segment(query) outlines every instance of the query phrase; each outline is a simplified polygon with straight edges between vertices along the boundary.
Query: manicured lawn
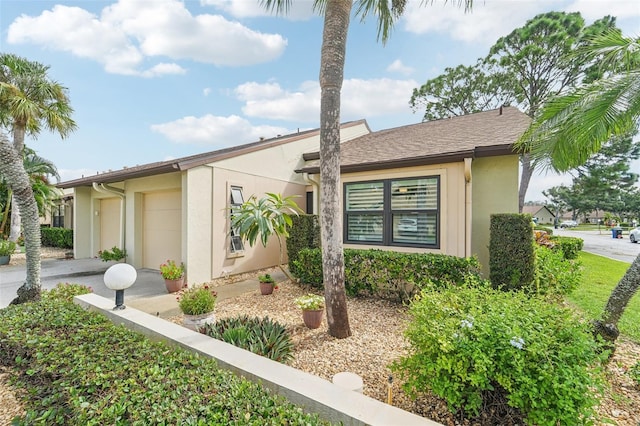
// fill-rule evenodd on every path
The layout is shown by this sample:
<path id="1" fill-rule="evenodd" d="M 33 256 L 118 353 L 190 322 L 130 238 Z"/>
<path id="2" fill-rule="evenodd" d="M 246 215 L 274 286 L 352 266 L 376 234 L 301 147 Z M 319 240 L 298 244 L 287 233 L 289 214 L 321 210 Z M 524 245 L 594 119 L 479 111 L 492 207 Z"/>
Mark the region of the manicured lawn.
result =
<path id="1" fill-rule="evenodd" d="M 579 259 L 583 266 L 583 283 L 568 297 L 569 301 L 575 304 L 591 318 L 599 318 L 612 290 L 630 266 L 631 264 L 584 252 L 580 252 Z M 618 325 L 621 333 L 640 344 L 640 297 L 637 293 L 629 303 Z"/>

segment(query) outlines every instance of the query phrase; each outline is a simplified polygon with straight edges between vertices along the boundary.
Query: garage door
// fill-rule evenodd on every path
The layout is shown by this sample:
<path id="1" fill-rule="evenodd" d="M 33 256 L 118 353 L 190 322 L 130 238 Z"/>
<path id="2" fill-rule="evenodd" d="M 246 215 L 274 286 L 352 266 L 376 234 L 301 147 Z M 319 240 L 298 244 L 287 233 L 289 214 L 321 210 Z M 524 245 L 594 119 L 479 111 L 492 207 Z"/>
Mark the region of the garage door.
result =
<path id="1" fill-rule="evenodd" d="M 181 191 L 176 191 L 145 194 L 143 204 L 143 268 L 159 269 L 159 265 L 169 259 L 180 262 L 181 258 Z"/>
<path id="2" fill-rule="evenodd" d="M 120 241 L 121 231 L 120 225 L 121 211 L 121 199 L 119 198 L 100 199 L 99 219 L 100 225 L 100 245 L 99 250 L 111 250 L 114 246 L 122 249 Z"/>

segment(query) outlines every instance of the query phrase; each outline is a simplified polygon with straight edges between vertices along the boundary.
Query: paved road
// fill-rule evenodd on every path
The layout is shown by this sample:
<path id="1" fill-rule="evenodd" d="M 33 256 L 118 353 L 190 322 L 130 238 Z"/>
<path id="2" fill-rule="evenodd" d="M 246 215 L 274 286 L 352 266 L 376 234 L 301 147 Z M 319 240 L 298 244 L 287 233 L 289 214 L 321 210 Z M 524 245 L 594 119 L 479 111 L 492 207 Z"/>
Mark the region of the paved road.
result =
<path id="1" fill-rule="evenodd" d="M 640 243 L 631 243 L 628 234 L 625 234 L 622 239 L 616 239 L 612 238 L 612 232 L 608 229 L 604 228 L 600 231 L 581 231 L 558 229 L 554 229 L 554 235 L 567 236 L 572 236 L 582 238 L 584 242 L 583 250 L 592 253 L 629 263 L 632 263 L 640 253 Z"/>

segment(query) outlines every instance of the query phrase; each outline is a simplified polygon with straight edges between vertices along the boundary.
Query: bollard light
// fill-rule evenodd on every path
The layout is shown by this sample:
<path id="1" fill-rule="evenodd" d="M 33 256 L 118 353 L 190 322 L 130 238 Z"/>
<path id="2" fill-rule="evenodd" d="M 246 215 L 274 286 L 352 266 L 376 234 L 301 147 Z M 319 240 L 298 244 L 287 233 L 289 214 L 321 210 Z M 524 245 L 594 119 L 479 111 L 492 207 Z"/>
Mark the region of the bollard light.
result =
<path id="1" fill-rule="evenodd" d="M 116 310 L 125 309 L 124 300 L 124 290 L 130 287 L 136 281 L 137 273 L 134 267 L 125 263 L 119 263 L 108 268 L 104 275 L 104 282 L 107 288 L 116 291 L 115 300 L 116 306 L 112 309 Z"/>

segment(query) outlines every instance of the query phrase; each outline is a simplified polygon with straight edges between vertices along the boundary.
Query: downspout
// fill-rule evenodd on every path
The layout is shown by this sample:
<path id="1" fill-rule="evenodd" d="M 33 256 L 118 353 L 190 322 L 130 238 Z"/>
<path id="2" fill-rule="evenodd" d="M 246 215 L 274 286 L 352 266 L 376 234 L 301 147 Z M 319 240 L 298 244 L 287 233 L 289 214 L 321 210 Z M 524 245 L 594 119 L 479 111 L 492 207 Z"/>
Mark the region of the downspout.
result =
<path id="1" fill-rule="evenodd" d="M 303 175 L 304 180 L 311 184 L 315 189 L 314 190 L 314 196 L 313 203 L 314 201 L 313 210 L 313 214 L 317 215 L 320 199 L 320 185 L 319 181 L 312 178 L 310 174 L 305 172 Z"/>
<path id="2" fill-rule="evenodd" d="M 126 250 L 125 226 L 126 216 L 125 202 L 126 202 L 125 194 L 124 190 L 110 186 L 104 183 L 100 184 L 93 182 L 93 189 L 101 193 L 112 195 L 115 195 L 121 198 L 120 213 L 121 217 L 120 224 L 120 248 Z M 126 262 L 126 256 L 125 259 Z"/>
<path id="3" fill-rule="evenodd" d="M 472 255 L 471 251 L 472 215 L 472 186 L 471 182 L 472 178 L 472 173 L 471 168 L 472 162 L 472 158 L 464 158 L 465 195 L 465 257 L 469 257 Z"/>

